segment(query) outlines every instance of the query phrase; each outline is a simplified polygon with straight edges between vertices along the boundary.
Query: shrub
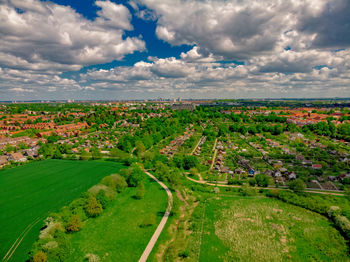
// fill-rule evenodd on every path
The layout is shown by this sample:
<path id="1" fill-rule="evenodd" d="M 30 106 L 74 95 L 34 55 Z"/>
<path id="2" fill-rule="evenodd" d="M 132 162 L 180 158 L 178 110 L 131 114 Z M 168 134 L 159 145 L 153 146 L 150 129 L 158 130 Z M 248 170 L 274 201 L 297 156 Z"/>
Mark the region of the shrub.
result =
<path id="1" fill-rule="evenodd" d="M 99 256 L 95 254 L 89 254 L 91 253 L 85 255 L 85 260 L 86 260 L 90 262 L 99 262 L 100 260 Z"/>
<path id="2" fill-rule="evenodd" d="M 106 196 L 106 192 L 103 190 L 101 190 L 97 193 L 96 198 L 101 204 L 103 209 L 107 209 L 106 208 L 108 205 L 110 201 L 108 197 Z"/>
<path id="3" fill-rule="evenodd" d="M 116 193 L 113 189 L 105 185 L 101 184 L 97 184 L 89 189 L 88 192 L 94 195 L 95 196 L 102 190 L 103 190 L 108 198 L 112 200 L 115 197 Z"/>
<path id="4" fill-rule="evenodd" d="M 249 185 L 253 187 L 256 185 L 256 181 L 255 178 L 250 178 L 248 181 Z"/>
<path id="5" fill-rule="evenodd" d="M 114 181 L 117 192 L 119 192 L 119 193 L 123 191 L 128 185 L 124 177 L 120 175 L 116 174 L 115 174 L 111 175 L 111 176 Z"/>
<path id="6" fill-rule="evenodd" d="M 288 186 L 289 188 L 290 189 L 296 192 L 300 192 L 305 190 L 306 186 L 303 180 L 299 179 L 295 179 L 294 181 L 289 182 Z"/>
<path id="7" fill-rule="evenodd" d="M 258 185 L 258 186 L 263 187 L 267 187 L 269 184 L 269 177 L 267 175 L 261 174 L 257 174 L 259 175 L 256 175 L 255 179 Z"/>
<path id="8" fill-rule="evenodd" d="M 82 226 L 82 223 L 80 217 L 77 215 L 73 215 L 70 219 L 66 226 L 66 230 L 69 232 L 76 232 L 80 230 Z"/>
<path id="9" fill-rule="evenodd" d="M 106 176 L 108 177 L 104 177 L 101 181 L 102 184 L 107 186 L 114 190 L 115 190 L 116 186 L 114 179 L 110 176 Z"/>
<path id="10" fill-rule="evenodd" d="M 99 216 L 102 212 L 102 206 L 93 195 L 89 195 L 91 196 L 89 197 L 87 203 L 85 207 L 85 210 L 88 216 L 91 217 L 95 217 Z"/>
<path id="11" fill-rule="evenodd" d="M 243 187 L 239 188 L 239 191 L 240 195 L 245 196 L 252 196 L 256 195 L 256 193 L 255 189 L 252 188 L 247 186 L 241 186 Z"/>
<path id="12" fill-rule="evenodd" d="M 46 253 L 45 253 L 41 251 L 37 252 L 33 257 L 33 262 L 45 262 L 47 261 L 47 257 Z"/>
<path id="13" fill-rule="evenodd" d="M 137 199 L 141 199 L 144 198 L 145 192 L 145 187 L 143 183 L 144 182 L 142 182 L 138 184 L 136 188 L 136 193 L 134 197 Z"/>

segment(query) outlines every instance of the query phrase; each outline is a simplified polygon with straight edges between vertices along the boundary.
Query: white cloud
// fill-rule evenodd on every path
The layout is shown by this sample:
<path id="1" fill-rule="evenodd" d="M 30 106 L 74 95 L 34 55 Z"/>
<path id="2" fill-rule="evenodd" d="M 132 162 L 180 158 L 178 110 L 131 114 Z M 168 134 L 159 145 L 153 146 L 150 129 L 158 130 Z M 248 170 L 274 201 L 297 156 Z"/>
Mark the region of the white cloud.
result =
<path id="1" fill-rule="evenodd" d="M 146 49 L 143 40 L 133 37 L 123 38 L 124 30 L 132 30 L 132 25 L 130 24 L 131 16 L 126 6 L 115 4 L 109 1 L 97 1 L 96 5 L 101 8 L 95 21 L 87 20 L 68 6 L 63 6 L 52 3 L 33 0 L 13 0 L 0 3 L 0 61 L 1 65 L 13 68 L 19 68 L 35 70 L 47 70 L 62 71 L 77 70 L 86 65 L 99 64 L 121 59 L 127 54 Z M 19 12 L 15 8 L 19 8 L 23 11 Z"/>

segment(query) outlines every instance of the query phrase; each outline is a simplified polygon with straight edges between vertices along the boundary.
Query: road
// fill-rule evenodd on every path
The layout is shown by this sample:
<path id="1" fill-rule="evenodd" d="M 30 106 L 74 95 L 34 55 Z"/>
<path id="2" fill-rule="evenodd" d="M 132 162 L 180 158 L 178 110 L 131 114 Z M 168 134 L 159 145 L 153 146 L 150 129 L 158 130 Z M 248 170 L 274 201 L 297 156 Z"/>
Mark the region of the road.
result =
<path id="1" fill-rule="evenodd" d="M 173 197 L 171 192 L 169 188 L 155 177 L 151 174 L 149 172 L 145 171 L 145 173 L 159 184 L 166 192 L 168 196 L 168 205 L 163 217 L 158 226 L 151 239 L 150 240 L 143 253 L 139 260 L 139 262 L 144 262 L 146 261 L 162 231 L 167 221 L 171 211 L 173 203 Z"/>
<path id="2" fill-rule="evenodd" d="M 243 186 L 237 185 L 233 185 L 221 184 L 211 183 L 207 181 L 203 180 L 202 181 L 196 180 L 185 175 L 186 178 L 191 181 L 196 183 L 203 184 L 211 186 L 224 187 L 228 187 L 239 188 Z M 344 193 L 328 192 L 324 190 L 322 191 L 320 190 L 316 191 L 307 189 L 302 192 L 305 192 L 319 194 L 333 195 L 338 196 L 344 196 Z M 290 190 L 286 188 L 282 188 L 264 187 L 259 187 L 259 189 L 278 190 Z"/>

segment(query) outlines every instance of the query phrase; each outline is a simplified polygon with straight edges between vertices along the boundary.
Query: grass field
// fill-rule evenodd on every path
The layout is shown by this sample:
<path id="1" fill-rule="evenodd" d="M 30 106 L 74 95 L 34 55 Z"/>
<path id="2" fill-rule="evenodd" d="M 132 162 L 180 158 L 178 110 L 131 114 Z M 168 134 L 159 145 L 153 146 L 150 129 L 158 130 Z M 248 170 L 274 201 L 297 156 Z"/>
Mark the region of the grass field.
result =
<path id="1" fill-rule="evenodd" d="M 117 195 L 116 199 L 112 202 L 111 206 L 106 209 L 100 217 L 88 220 L 81 231 L 72 235 L 71 242 L 74 252 L 68 261 L 83 261 L 86 254 L 91 253 L 99 256 L 102 261 L 138 261 L 148 242 L 151 238 L 165 211 L 167 204 L 167 196 L 164 190 L 153 180 L 148 179 L 145 183 L 146 192 L 144 198 L 139 200 L 133 198 L 136 192 L 136 188 L 127 188 L 125 192 Z M 144 219 L 151 214 L 156 215 L 156 224 L 146 227 L 140 227 Z"/>
<path id="2" fill-rule="evenodd" d="M 313 212 L 272 199 L 260 197 L 219 197 L 208 200 L 205 209 L 205 216 L 203 226 L 199 261 L 322 261 L 349 261 L 346 242 L 336 229 L 332 227 L 327 219 Z"/>
<path id="3" fill-rule="evenodd" d="M 92 161 L 45 160 L 6 170 L 0 171 L 0 259 L 2 259 L 15 241 L 23 239 L 9 261 L 25 261 L 27 253 L 36 239 L 43 220 L 47 217 L 48 213 L 57 210 L 77 197 L 93 185 L 98 183 L 102 177 L 106 176 L 112 173 L 116 173 L 123 167 L 121 164 L 110 162 Z M 26 232 L 26 228 L 28 231 L 24 237 L 22 233 Z"/>

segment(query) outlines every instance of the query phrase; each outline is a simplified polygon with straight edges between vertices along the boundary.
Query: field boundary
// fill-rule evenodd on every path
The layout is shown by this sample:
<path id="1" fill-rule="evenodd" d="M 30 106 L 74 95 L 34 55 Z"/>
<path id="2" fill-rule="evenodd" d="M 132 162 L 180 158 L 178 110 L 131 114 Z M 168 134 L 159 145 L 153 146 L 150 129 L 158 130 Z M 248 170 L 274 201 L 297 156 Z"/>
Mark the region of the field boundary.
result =
<path id="1" fill-rule="evenodd" d="M 144 251 L 139 260 L 139 262 L 145 262 L 153 249 L 153 248 L 159 237 L 167 221 L 171 211 L 173 203 L 173 198 L 172 194 L 170 190 L 163 182 L 159 181 L 156 177 L 149 173 L 149 172 L 145 171 L 146 174 L 151 178 L 157 182 L 166 192 L 168 196 L 168 203 L 167 208 L 163 216 L 163 217 L 154 233 L 151 238 Z"/>

